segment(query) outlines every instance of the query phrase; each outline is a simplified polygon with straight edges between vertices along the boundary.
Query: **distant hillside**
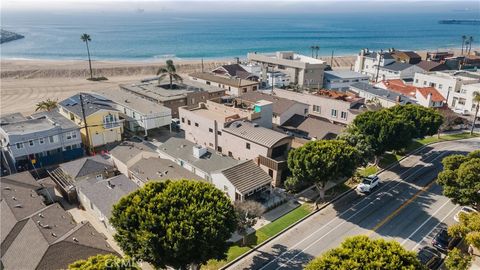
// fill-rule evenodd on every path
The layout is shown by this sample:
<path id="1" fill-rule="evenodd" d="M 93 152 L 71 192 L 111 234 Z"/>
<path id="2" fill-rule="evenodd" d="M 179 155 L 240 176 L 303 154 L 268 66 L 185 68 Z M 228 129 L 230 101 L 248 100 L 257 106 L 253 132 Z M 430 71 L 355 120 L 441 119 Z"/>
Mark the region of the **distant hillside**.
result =
<path id="1" fill-rule="evenodd" d="M 16 40 L 24 38 L 24 36 L 19 34 L 1 29 L 0 30 L 0 44 L 7 42 Z"/>

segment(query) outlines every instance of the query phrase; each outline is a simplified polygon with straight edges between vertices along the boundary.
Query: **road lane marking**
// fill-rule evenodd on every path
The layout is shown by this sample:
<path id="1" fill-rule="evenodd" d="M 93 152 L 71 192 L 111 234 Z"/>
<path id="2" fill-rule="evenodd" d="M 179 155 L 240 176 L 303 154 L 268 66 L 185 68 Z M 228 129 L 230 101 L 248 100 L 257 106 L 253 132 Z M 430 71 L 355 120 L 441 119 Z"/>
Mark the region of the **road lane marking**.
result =
<path id="1" fill-rule="evenodd" d="M 400 244 L 403 245 L 414 235 L 429 221 L 446 205 L 451 201 L 449 200 L 447 200 L 443 205 L 432 214 L 431 214 L 429 218 L 427 219 L 413 232 Z"/>
<path id="2" fill-rule="evenodd" d="M 406 201 L 403 203 L 394 211 L 386 217 L 370 230 L 370 231 L 367 235 L 369 236 L 375 232 L 381 227 L 396 216 L 401 210 L 410 204 L 421 194 L 425 192 L 435 183 L 435 179 L 428 184 L 428 185 L 423 188 L 419 190 L 411 197 Z"/>
<path id="3" fill-rule="evenodd" d="M 425 239 L 441 224 L 443 223 L 446 218 L 450 216 L 452 212 L 458 208 L 458 206 L 456 206 L 441 220 L 440 221 L 440 222 L 426 234 L 426 236 L 421 239 L 414 247 L 414 248 L 410 250 L 416 250 L 417 248 L 424 240 Z"/>
<path id="4" fill-rule="evenodd" d="M 285 262 L 279 262 L 280 267 L 275 268 L 279 269 L 283 267 L 288 263 L 294 259 L 300 254 L 311 247 L 326 236 L 347 222 L 352 218 L 368 207 L 376 201 L 381 199 L 378 197 L 375 199 L 364 207 L 363 207 L 354 214 L 336 226 L 321 237 L 316 240 L 305 248 L 300 251 L 294 256 Z M 301 241 L 290 248 L 286 251 L 279 255 L 273 260 L 268 263 L 258 270 L 262 270 L 272 263 L 276 261 L 292 249 L 312 236 L 316 233 L 321 229 L 324 229 L 322 227 L 316 231 L 312 233 Z M 431 163 L 450 152 L 454 150 L 449 150 L 444 153 L 439 154 L 427 163 Z M 415 175 L 419 171 L 426 167 L 421 167 L 410 175 L 405 178 L 404 180 L 408 179 L 410 176 Z M 398 181 L 398 183 L 389 189 L 387 192 L 393 189 L 399 185 L 406 182 Z M 400 175 L 404 174 L 408 171 L 414 168 L 413 166 L 406 171 Z M 339 218 L 338 216 L 327 224 L 328 224 Z M 382 197 L 389 193 L 385 193 L 380 196 Z M 378 190 L 371 194 L 372 195 L 380 190 Z M 431 184 L 435 181 L 431 181 L 433 182 L 429 184 Z M 411 184 L 410 182 L 406 184 Z M 351 206 L 353 207 L 357 205 Z"/>

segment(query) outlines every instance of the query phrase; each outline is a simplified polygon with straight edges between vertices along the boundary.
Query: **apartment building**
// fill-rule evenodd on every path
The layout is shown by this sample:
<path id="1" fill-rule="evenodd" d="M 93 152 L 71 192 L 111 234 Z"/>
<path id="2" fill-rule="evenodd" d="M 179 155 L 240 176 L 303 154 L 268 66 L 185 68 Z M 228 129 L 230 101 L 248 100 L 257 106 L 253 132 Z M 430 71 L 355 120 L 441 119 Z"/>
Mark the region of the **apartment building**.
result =
<path id="1" fill-rule="evenodd" d="M 411 85 L 406 83 L 402 80 L 387 80 L 379 83 L 374 86 L 385 89 L 400 94 L 409 98 L 416 101 L 420 105 L 425 107 L 438 108 L 442 107 L 446 104 L 446 100 L 435 88 L 431 87 L 419 87 Z"/>
<path id="2" fill-rule="evenodd" d="M 346 125 L 352 122 L 355 117 L 358 113 L 358 109 L 363 105 L 364 99 L 353 94 L 344 92 L 339 92 L 331 90 L 322 90 L 315 92 L 297 92 L 279 89 L 275 89 L 274 94 L 279 97 L 297 101 L 303 103 L 308 104 L 308 113 L 313 116 L 325 119 L 333 123 L 337 123 Z"/>
<path id="3" fill-rule="evenodd" d="M 203 72 L 197 72 L 189 75 L 192 80 L 197 81 L 203 84 L 208 85 L 212 85 L 225 90 L 226 93 L 233 96 L 237 96 L 248 92 L 257 91 L 259 88 L 260 82 L 247 79 L 242 79 L 242 77 L 231 77 L 219 75 L 213 73 Z"/>
<path id="4" fill-rule="evenodd" d="M 267 74 L 268 72 L 279 71 L 288 75 L 291 83 L 298 85 L 303 88 L 318 88 L 322 87 L 324 78 L 324 71 L 327 65 L 325 61 L 288 51 L 280 51 L 273 54 L 247 53 L 247 57 L 248 61 L 260 64 L 261 70 L 260 80 L 263 82 L 268 82 Z"/>
<path id="5" fill-rule="evenodd" d="M 184 108 L 180 108 L 181 126 L 185 133 L 186 139 L 200 146 L 212 148 L 221 153 L 240 160 L 248 160 L 253 159 L 275 180 L 275 184 L 279 184 L 282 177 L 282 172 L 286 167 L 286 156 L 291 144 L 291 136 L 271 130 L 272 124 L 273 107 L 272 103 L 265 100 L 260 100 L 251 107 L 246 109 L 231 107 L 212 101 L 208 101 L 193 109 Z"/>
<path id="6" fill-rule="evenodd" d="M 327 89 L 336 90 L 340 90 L 344 91 L 348 90 L 350 85 L 357 82 L 364 82 L 368 83 L 369 79 L 367 75 L 361 73 L 348 70 L 337 70 L 333 71 L 325 71 L 323 87 Z"/>
<path id="7" fill-rule="evenodd" d="M 86 93 L 79 93 L 58 103 L 60 114 L 74 122 L 80 129 L 82 141 L 88 147 L 90 151 L 95 151 L 96 147 L 104 146 L 111 143 L 120 142 L 122 138 L 123 128 L 123 120 L 120 119 L 119 111 L 113 107 L 111 103 L 98 96 Z"/>
<path id="8" fill-rule="evenodd" d="M 2 116 L 0 119 L 0 137 L 2 150 L 7 154 L 5 158 L 9 166 L 12 173 L 28 169 L 38 168 L 72 160 L 80 157 L 84 155 L 79 127 L 73 122 L 65 118 L 56 111 L 38 113 L 25 117 L 19 113 Z"/>
<path id="9" fill-rule="evenodd" d="M 185 78 L 182 83 L 175 83 L 171 90 L 169 85 L 159 85 L 156 79 L 144 80 L 138 83 L 130 84 L 121 84 L 119 89 L 132 93 L 141 97 L 159 104 L 171 109 L 171 117 L 178 118 L 178 108 L 184 106 L 195 107 L 201 102 L 214 98 L 220 97 L 225 95 L 225 89 L 220 88 L 212 85 L 208 85 L 197 81 L 191 80 Z"/>
<path id="10" fill-rule="evenodd" d="M 422 60 L 420 55 L 413 51 L 406 51 L 394 50 L 391 52 L 391 56 L 398 62 L 401 62 L 411 64 L 418 64 Z"/>
<path id="11" fill-rule="evenodd" d="M 478 85 L 480 82 L 480 72 L 456 71 L 442 71 L 440 72 L 430 72 L 422 74 L 418 72 L 415 76 L 413 83 L 414 86 L 427 87 L 433 87 L 438 90 L 443 97 L 445 97 L 447 104 L 452 110 L 460 112 L 463 114 L 469 114 L 473 113 L 475 108 L 473 102 L 473 91 L 480 91 Z"/>
<path id="12" fill-rule="evenodd" d="M 124 119 L 124 127 L 133 132 L 143 132 L 148 136 L 148 130 L 170 125 L 172 117 L 171 109 L 162 105 L 129 92 L 120 90 L 96 90 L 97 95 L 95 96 L 99 99 L 102 99 L 106 102 L 111 102 L 111 106 L 119 111 L 120 117 Z"/>

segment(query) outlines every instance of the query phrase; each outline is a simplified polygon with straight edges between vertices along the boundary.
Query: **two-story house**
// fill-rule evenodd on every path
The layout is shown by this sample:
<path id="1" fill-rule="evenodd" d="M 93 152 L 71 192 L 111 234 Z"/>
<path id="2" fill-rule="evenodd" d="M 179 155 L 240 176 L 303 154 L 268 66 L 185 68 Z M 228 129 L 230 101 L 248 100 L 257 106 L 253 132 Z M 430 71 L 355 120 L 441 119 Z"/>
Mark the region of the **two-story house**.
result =
<path id="1" fill-rule="evenodd" d="M 19 113 L 7 115 L 0 118 L 0 136 L 2 149 L 6 154 L 5 160 L 13 172 L 27 169 L 38 168 L 72 160 L 80 157 L 84 155 L 79 127 L 69 120 L 65 118 L 56 111 L 33 114 L 29 117 L 25 117 Z"/>
<path id="2" fill-rule="evenodd" d="M 59 111 L 63 116 L 77 124 L 80 128 L 83 143 L 88 147 L 90 151 L 95 150 L 95 148 L 116 142 L 120 142 L 122 138 L 123 128 L 123 121 L 119 115 L 119 111 L 113 107 L 110 102 L 105 101 L 104 99 L 94 95 L 86 93 L 80 93 L 59 102 Z"/>

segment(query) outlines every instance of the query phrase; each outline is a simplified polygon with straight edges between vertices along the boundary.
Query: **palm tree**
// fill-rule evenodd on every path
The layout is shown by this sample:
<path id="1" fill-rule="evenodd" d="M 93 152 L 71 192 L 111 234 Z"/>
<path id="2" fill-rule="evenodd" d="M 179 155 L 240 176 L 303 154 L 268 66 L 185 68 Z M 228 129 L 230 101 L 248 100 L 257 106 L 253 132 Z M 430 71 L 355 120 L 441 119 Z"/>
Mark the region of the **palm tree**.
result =
<path id="1" fill-rule="evenodd" d="M 313 59 L 314 55 L 315 46 L 311 45 L 313 46 L 310 46 L 311 51 L 311 55 Z"/>
<path id="2" fill-rule="evenodd" d="M 89 64 L 90 74 L 90 78 L 93 79 L 93 75 L 91 63 L 91 59 L 90 55 L 88 42 L 92 41 L 91 40 L 91 38 L 89 34 L 88 34 L 85 33 L 81 35 L 81 40 L 86 43 L 87 52 L 88 56 Z"/>
<path id="3" fill-rule="evenodd" d="M 170 90 L 171 89 L 172 89 L 173 84 L 173 80 L 181 82 L 184 81 L 182 77 L 176 73 L 176 68 L 172 60 L 167 60 L 166 63 L 166 67 L 164 68 L 159 68 L 156 75 L 159 75 L 158 82 L 159 85 L 163 79 L 167 76 L 169 77 Z"/>
<path id="4" fill-rule="evenodd" d="M 476 101 L 476 109 L 474 117 L 470 134 L 473 135 L 474 127 L 475 129 L 476 118 L 478 117 L 478 113 L 480 108 L 480 92 L 476 91 L 474 92 L 473 93 L 473 100 L 474 104 Z"/>
<path id="5" fill-rule="evenodd" d="M 462 44 L 461 55 L 463 55 L 463 51 L 466 39 L 467 39 L 467 36 L 463 35 L 462 38 Z"/>
<path id="6" fill-rule="evenodd" d="M 58 103 L 57 100 L 48 99 L 37 103 L 36 106 L 36 110 L 34 111 L 40 111 L 38 110 L 46 111 L 50 111 L 56 108 L 57 108 Z"/>

